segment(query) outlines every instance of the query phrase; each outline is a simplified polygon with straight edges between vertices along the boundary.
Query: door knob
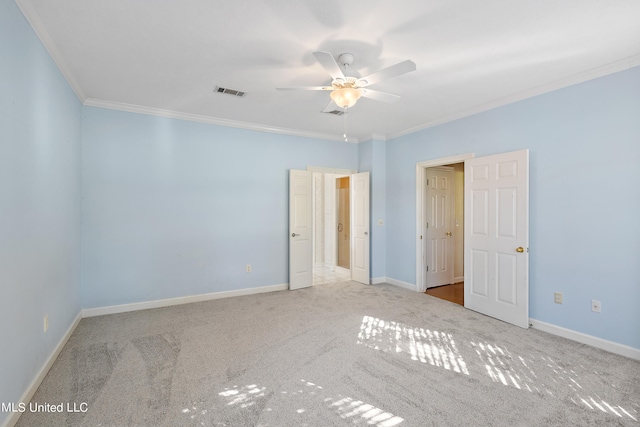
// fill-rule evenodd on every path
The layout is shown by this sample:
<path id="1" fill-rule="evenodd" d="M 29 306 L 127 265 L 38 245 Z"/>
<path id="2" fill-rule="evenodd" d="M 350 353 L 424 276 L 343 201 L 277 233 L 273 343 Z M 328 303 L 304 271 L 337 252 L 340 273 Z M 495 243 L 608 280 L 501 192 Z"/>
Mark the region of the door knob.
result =
<path id="1" fill-rule="evenodd" d="M 452 236 L 452 232 L 447 232 L 446 235 L 447 236 L 451 237 Z"/>
<path id="2" fill-rule="evenodd" d="M 300 236 L 300 234 L 292 233 L 291 236 L 293 237 Z"/>
<path id="3" fill-rule="evenodd" d="M 365 230 L 364 235 L 368 235 L 368 232 L 366 231 Z"/>
<path id="4" fill-rule="evenodd" d="M 524 248 L 522 247 L 518 247 L 517 249 L 516 247 L 516 252 L 521 253 L 525 252 L 524 251 Z"/>

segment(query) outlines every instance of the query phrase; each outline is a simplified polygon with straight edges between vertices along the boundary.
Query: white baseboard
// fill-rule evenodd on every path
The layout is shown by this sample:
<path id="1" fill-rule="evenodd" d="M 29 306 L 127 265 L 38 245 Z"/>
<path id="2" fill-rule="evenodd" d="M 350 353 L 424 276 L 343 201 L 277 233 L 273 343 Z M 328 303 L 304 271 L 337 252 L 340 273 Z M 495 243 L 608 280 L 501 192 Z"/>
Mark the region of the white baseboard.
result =
<path id="1" fill-rule="evenodd" d="M 391 278 L 387 277 L 385 279 L 385 283 L 386 283 L 403 288 L 413 291 L 417 291 L 416 285 L 411 283 L 406 282 Z"/>
<path id="2" fill-rule="evenodd" d="M 91 308 L 82 310 L 82 318 L 112 314 L 177 305 L 205 301 L 240 296 L 287 290 L 290 284 L 283 284 L 229 291 L 218 292 L 196 295 L 166 299 L 104 307 Z"/>
<path id="3" fill-rule="evenodd" d="M 80 311 L 66 332 L 53 350 L 49 357 L 36 376 L 23 394 L 19 401 L 26 403 L 30 402 L 33 396 L 48 373 L 60 353 L 82 318 L 82 313 Z M 20 412 L 12 412 L 1 426 L 6 427 L 14 426 L 18 421 L 22 413 Z"/>
<path id="4" fill-rule="evenodd" d="M 387 283 L 387 278 L 385 277 L 381 277 L 377 278 L 371 278 L 370 282 L 371 282 L 372 285 L 380 284 L 385 283 Z"/>
<path id="5" fill-rule="evenodd" d="M 460 276 L 458 277 L 454 277 L 454 283 L 457 283 L 464 282 L 464 276 Z"/>
<path id="6" fill-rule="evenodd" d="M 637 360 L 640 360 L 640 350 L 632 347 L 606 340 L 579 332 L 568 329 L 534 319 L 530 319 L 530 324 L 533 328 L 565 338 L 585 344 L 627 357 Z"/>

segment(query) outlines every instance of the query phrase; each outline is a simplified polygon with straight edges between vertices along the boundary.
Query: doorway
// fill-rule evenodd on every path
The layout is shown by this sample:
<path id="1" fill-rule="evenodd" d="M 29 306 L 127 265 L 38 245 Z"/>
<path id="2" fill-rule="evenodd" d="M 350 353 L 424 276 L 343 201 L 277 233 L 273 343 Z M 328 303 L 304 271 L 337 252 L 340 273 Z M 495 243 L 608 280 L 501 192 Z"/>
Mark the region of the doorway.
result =
<path id="1" fill-rule="evenodd" d="M 318 260 L 325 254 L 324 268 L 338 269 L 337 262 L 337 231 L 336 188 L 335 179 L 327 178 L 334 170 L 323 168 L 309 167 L 305 170 L 289 169 L 289 289 L 293 290 L 313 286 L 314 270 L 319 264 Z M 371 284 L 370 269 L 370 172 L 347 172 L 341 176 L 350 176 L 349 212 L 350 220 L 350 264 L 349 279 L 364 284 Z M 325 236 L 324 242 L 325 250 L 317 250 L 316 245 L 321 234 Z M 327 240 L 331 240 L 334 250 L 326 250 Z M 324 227 L 318 227 L 318 217 L 324 218 Z M 321 187 L 325 190 L 324 197 L 320 197 Z M 315 172 L 325 173 L 314 177 Z M 316 179 L 321 181 L 316 186 Z"/>
<path id="2" fill-rule="evenodd" d="M 313 171 L 314 194 L 313 221 L 314 234 L 313 275 L 313 284 L 317 285 L 341 282 L 351 280 L 351 236 L 350 229 L 351 225 L 350 210 L 350 171 L 330 170 L 331 171 Z"/>
<path id="3" fill-rule="evenodd" d="M 350 238 L 350 176 L 335 179 L 336 181 L 337 203 L 337 266 L 346 269 L 350 270 L 350 255 L 351 251 Z"/>
<path id="4" fill-rule="evenodd" d="M 427 262 L 426 218 L 425 207 L 427 170 L 431 168 L 444 167 L 453 167 L 455 171 L 454 182 L 461 179 L 463 180 L 462 190 L 456 191 L 453 197 L 455 204 L 452 212 L 457 212 L 461 207 L 462 211 L 455 214 L 451 239 L 455 248 L 453 264 L 454 272 L 454 282 L 464 282 L 464 164 L 465 160 L 475 158 L 472 153 L 465 154 L 420 162 L 416 163 L 416 228 L 417 232 L 416 249 L 416 290 L 425 293 L 428 287 L 426 274 Z"/>
<path id="5" fill-rule="evenodd" d="M 425 168 L 423 221 L 424 235 L 424 284 L 427 294 L 459 304 L 464 306 L 464 163 L 457 163 Z"/>

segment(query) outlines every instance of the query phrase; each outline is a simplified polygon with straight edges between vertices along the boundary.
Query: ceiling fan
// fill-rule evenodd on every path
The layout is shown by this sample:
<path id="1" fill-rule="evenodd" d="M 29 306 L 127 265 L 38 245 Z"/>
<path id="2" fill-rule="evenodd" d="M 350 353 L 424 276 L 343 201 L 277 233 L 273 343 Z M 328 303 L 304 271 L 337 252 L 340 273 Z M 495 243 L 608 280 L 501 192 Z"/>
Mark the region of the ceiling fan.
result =
<path id="1" fill-rule="evenodd" d="M 328 72 L 333 79 L 330 86 L 290 87 L 280 87 L 276 90 L 298 90 L 331 91 L 330 96 L 332 100 L 322 112 L 334 111 L 336 106 L 346 109 L 352 107 L 360 97 L 364 97 L 388 103 L 396 102 L 400 96 L 370 89 L 367 87 L 381 81 L 401 75 L 416 70 L 416 64 L 410 60 L 406 60 L 363 77 L 356 71 L 348 70 L 354 59 L 353 54 L 345 53 L 338 56 L 338 62 L 330 52 L 317 51 L 312 53 L 318 61 Z"/>

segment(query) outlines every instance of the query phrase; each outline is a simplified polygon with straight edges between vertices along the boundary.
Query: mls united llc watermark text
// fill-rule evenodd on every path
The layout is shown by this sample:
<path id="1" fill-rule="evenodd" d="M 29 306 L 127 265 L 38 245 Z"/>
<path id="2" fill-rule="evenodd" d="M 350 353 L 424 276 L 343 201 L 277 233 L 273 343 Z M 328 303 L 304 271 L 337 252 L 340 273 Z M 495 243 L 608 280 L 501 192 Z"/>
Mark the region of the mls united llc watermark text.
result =
<path id="1" fill-rule="evenodd" d="M 85 402 L 71 402 L 49 403 L 45 403 L 31 402 L 27 403 L 21 402 L 17 403 L 13 402 L 7 403 L 1 401 L 0 406 L 1 412 L 24 413 L 24 412 L 39 413 L 56 413 L 60 412 L 73 413 L 84 413 L 88 411 L 88 404 Z"/>

